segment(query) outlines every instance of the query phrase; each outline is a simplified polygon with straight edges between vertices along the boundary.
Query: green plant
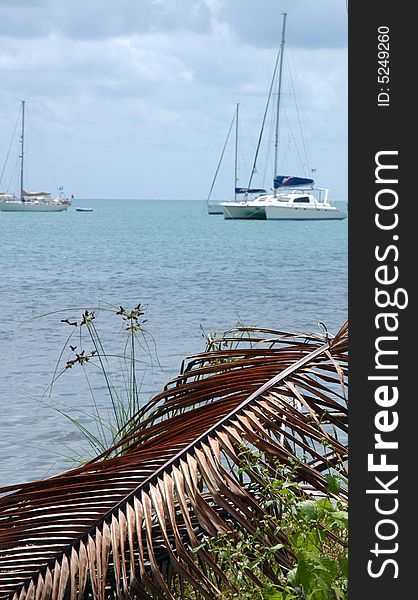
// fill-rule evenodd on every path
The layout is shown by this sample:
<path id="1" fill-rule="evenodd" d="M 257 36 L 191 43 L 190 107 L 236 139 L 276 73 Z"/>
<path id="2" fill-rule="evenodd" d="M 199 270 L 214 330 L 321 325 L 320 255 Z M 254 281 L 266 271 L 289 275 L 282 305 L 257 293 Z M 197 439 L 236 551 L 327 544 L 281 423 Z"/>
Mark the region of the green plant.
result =
<path id="1" fill-rule="evenodd" d="M 248 474 L 251 481 L 250 487 L 253 494 L 257 496 L 267 515 L 264 519 L 259 520 L 257 530 L 252 536 L 237 530 L 207 540 L 206 545 L 233 585 L 239 590 L 238 596 L 227 589 L 223 591 L 225 600 L 236 598 L 243 600 L 341 600 L 347 598 L 348 556 L 348 524 L 347 501 L 333 496 L 341 490 L 341 482 L 345 485 L 346 480 L 337 474 L 328 474 L 328 494 L 317 497 L 308 495 L 296 478 L 298 464 L 296 460 L 291 468 L 273 460 L 266 463 L 263 455 L 247 449 L 242 454 L 242 474 Z M 293 558 L 292 568 L 286 570 L 277 559 L 278 552 L 285 547 Z M 269 542 L 273 534 L 276 538 L 281 532 L 285 532 L 287 538 L 281 543 L 273 545 Z M 263 583 L 262 588 L 255 585 L 255 581 Z"/>
<path id="2" fill-rule="evenodd" d="M 144 317 L 147 306 L 139 303 L 134 308 L 128 309 L 106 305 L 95 309 L 83 309 L 80 318 L 63 318 L 60 322 L 67 325 L 72 329 L 59 356 L 52 381 L 47 390 L 50 396 L 55 384 L 59 378 L 77 366 L 82 369 L 91 401 L 90 409 L 78 412 L 84 419 L 79 418 L 74 414 L 55 406 L 47 404 L 65 416 L 79 431 L 87 441 L 90 447 L 90 453 L 78 455 L 74 460 L 78 463 L 84 462 L 118 443 L 125 435 L 131 419 L 137 414 L 141 406 L 140 391 L 142 378 L 138 375 L 139 365 L 144 369 L 158 361 L 153 338 L 144 326 L 147 321 Z M 119 331 L 124 339 L 121 353 L 108 352 L 104 346 L 103 338 L 96 323 L 98 314 L 116 316 L 122 321 Z M 97 379 L 97 373 L 104 380 L 109 400 L 107 404 L 98 401 L 94 383 Z M 71 352 L 65 357 L 68 347 Z"/>

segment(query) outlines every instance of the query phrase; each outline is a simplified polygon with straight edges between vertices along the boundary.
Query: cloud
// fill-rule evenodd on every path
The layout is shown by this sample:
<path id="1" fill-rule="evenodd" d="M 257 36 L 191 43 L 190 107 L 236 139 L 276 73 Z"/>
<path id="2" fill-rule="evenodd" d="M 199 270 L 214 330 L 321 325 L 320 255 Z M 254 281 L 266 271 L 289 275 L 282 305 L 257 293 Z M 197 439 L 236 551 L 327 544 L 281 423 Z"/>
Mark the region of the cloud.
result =
<path id="1" fill-rule="evenodd" d="M 280 8 L 268 0 L 255 3 L 215 0 L 159 0 L 143 2 L 120 0 L 117 4 L 96 0 L 75 0 L 71 3 L 55 0 L 13 3 L 1 0 L 0 21 L 4 35 L 0 37 L 0 74 L 3 94 L 0 109 L 0 140 L 8 140 L 15 120 L 20 100 L 25 97 L 60 173 L 60 180 L 70 181 L 77 196 L 159 196 L 162 192 L 158 185 L 162 169 L 170 178 L 170 187 L 163 194 L 173 197 L 204 197 L 216 164 L 236 102 L 241 102 L 242 140 L 249 131 L 247 164 L 251 163 L 278 46 L 281 24 Z M 346 49 L 337 33 L 345 29 L 345 10 L 331 10 L 326 0 L 317 7 L 316 21 L 321 23 L 322 39 L 315 39 L 307 23 L 295 19 L 305 5 L 306 18 L 312 16 L 313 4 L 310 0 L 294 0 L 289 18 L 285 58 L 291 63 L 297 95 L 303 108 L 308 139 L 325 166 L 322 172 L 327 177 L 327 157 L 339 153 L 346 142 Z M 337 183 L 342 195 L 346 194 L 346 174 L 341 172 Z M 224 173 L 222 197 L 229 192 L 231 175 Z M 289 118 L 296 118 L 289 107 Z M 6 148 L 2 145 L 0 152 L 3 156 Z M 339 169 L 345 168 L 342 157 Z M 100 174 L 96 181 L 92 173 Z M 136 184 L 140 175 L 141 187 Z"/>
<path id="2" fill-rule="evenodd" d="M 191 30 L 201 32 L 208 31 L 211 25 L 211 15 L 210 2 L 191 0 L 143 0 L 139 1 L 127 0 L 119 0 L 115 2 L 103 0 L 43 0 L 14 2 L 10 0 L 2 0 L 0 7 L 0 35 L 11 35 L 22 38 L 31 38 L 58 33 L 64 37 L 78 39 L 89 39 L 104 38 L 153 31 L 162 31 Z"/>
<path id="3" fill-rule="evenodd" d="M 229 25 L 245 43 L 263 47 L 277 47 L 280 41 L 282 25 L 282 12 L 288 12 L 288 34 L 289 42 L 295 46 L 313 48 L 332 48 L 345 47 L 347 43 L 347 32 L 345 0 L 287 0 L 283 0 L 279 3 L 275 0 L 263 0 L 255 2 L 251 0 L 224 0 L 220 6 L 218 12 L 218 18 L 226 21 Z"/>
<path id="4" fill-rule="evenodd" d="M 32 38 L 58 33 L 64 37 L 78 39 L 94 39 L 154 32 L 190 31 L 203 34 L 222 30 L 229 30 L 235 33 L 244 44 L 268 48 L 275 47 L 279 44 L 282 20 L 281 11 L 288 11 L 292 27 L 291 39 L 293 44 L 303 47 L 344 47 L 347 42 L 346 13 L 345 0 L 312 0 L 285 0 L 278 6 L 277 0 L 173 0 L 120 0 L 113 2 L 101 0 L 2 0 L 0 7 L 0 35 Z"/>

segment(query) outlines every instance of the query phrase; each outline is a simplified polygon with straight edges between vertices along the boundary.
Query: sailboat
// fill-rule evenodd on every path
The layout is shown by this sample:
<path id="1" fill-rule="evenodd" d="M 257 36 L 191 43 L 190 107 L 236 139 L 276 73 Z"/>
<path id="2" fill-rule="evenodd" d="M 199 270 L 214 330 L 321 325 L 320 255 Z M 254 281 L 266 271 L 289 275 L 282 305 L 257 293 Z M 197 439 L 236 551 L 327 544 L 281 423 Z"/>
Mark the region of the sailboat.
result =
<path id="1" fill-rule="evenodd" d="M 0 211 L 17 212 L 60 212 L 66 210 L 71 203 L 69 199 L 64 196 L 62 186 L 59 190 L 58 194 L 53 198 L 50 192 L 42 191 L 27 191 L 24 187 L 24 166 L 25 144 L 25 101 L 23 100 L 21 104 L 21 125 L 20 148 L 20 192 L 18 196 L 0 191 Z"/>
<path id="2" fill-rule="evenodd" d="M 232 127 L 235 121 L 235 134 L 234 157 L 234 201 L 236 202 L 239 197 L 244 195 L 248 199 L 254 198 L 265 192 L 265 189 L 258 188 L 248 189 L 250 188 L 239 187 L 238 168 L 238 142 L 239 120 L 239 103 L 237 103 L 235 110 L 221 154 L 210 189 L 207 200 L 207 209 L 209 214 L 223 214 L 223 202 L 211 202 L 210 199 L 213 189 L 223 158 L 226 146 L 228 142 Z"/>
<path id="3" fill-rule="evenodd" d="M 329 203 L 328 198 L 329 189 L 323 188 L 317 188 L 313 186 L 314 180 L 308 177 L 304 177 L 277 175 L 278 167 L 279 127 L 283 61 L 287 13 L 283 13 L 283 20 L 280 50 L 276 62 L 262 125 L 250 180 L 249 187 L 255 170 L 266 117 L 277 70 L 279 67 L 275 129 L 273 187 L 272 194 L 263 194 L 252 200 L 247 197 L 241 202 L 223 202 L 222 205 L 225 219 L 281 220 L 286 219 L 304 220 L 311 219 L 344 219 L 346 214 Z"/>

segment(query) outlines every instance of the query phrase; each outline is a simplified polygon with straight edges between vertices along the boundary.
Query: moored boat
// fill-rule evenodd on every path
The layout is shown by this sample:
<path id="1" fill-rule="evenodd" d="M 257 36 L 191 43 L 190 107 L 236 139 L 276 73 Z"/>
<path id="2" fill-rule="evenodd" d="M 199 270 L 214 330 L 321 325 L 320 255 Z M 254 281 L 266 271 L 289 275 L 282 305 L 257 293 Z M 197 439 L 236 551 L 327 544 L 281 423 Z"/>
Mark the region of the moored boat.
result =
<path id="1" fill-rule="evenodd" d="M 59 196 L 53 199 L 50 197 L 44 197 L 40 199 L 34 199 L 28 200 L 16 199 L 6 200 L 2 201 L 0 196 L 0 210 L 6 212 L 58 212 L 66 210 L 70 204 L 64 202 Z"/>
<path id="2" fill-rule="evenodd" d="M 33 192 L 24 189 L 24 158 L 25 152 L 24 148 L 25 134 L 25 101 L 21 102 L 21 114 L 20 161 L 20 193 L 17 197 L 14 194 L 0 193 L 0 211 L 9 212 L 58 212 L 65 211 L 72 201 L 64 196 L 62 187 L 60 187 L 57 195 L 53 198 L 50 192 L 41 191 Z"/>
<path id="3" fill-rule="evenodd" d="M 273 188 L 270 194 L 262 194 L 255 198 L 250 198 L 246 196 L 244 201 L 223 202 L 222 206 L 225 219 L 276 220 L 286 219 L 290 220 L 325 219 L 343 219 L 347 216 L 343 211 L 330 204 L 328 200 L 329 189 L 314 187 L 314 180 L 308 176 L 301 176 L 278 175 L 279 120 L 280 116 L 283 60 L 287 14 L 284 12 L 280 50 L 277 58 L 262 124 L 249 184 L 250 189 L 253 175 L 256 171 L 256 166 L 267 113 L 277 72 L 278 76 L 277 99 L 275 122 L 274 164 L 273 171 Z M 311 169 L 311 173 L 316 170 Z"/>
<path id="4" fill-rule="evenodd" d="M 259 188 L 255 188 L 251 189 L 238 186 L 239 179 L 238 176 L 238 143 L 239 103 L 237 103 L 235 111 L 224 145 L 210 190 L 206 203 L 208 214 L 224 214 L 223 207 L 226 201 L 210 201 L 211 194 L 220 168 L 227 143 L 233 126 L 235 121 L 235 141 L 234 174 L 235 187 L 234 188 L 234 204 L 240 205 L 243 203 L 237 199 L 244 197 L 246 201 L 255 199 L 261 194 L 265 193 L 266 190 Z"/>

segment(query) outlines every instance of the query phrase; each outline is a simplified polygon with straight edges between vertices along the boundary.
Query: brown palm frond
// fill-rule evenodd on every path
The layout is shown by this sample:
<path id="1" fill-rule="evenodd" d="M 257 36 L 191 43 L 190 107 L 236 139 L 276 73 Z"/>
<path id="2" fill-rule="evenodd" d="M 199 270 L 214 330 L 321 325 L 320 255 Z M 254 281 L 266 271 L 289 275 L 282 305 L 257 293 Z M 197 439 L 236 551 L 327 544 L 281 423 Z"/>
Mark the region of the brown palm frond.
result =
<path id="1" fill-rule="evenodd" d="M 202 543 L 209 537 L 237 529 L 255 536 L 267 536 L 264 542 L 272 546 L 285 543 L 277 552 L 277 562 L 285 568 L 291 567 L 292 557 L 286 547 L 286 532 L 259 533 L 257 522 L 267 516 L 250 482 L 260 476 L 253 470 L 240 471 L 244 448 L 256 449 L 268 467 L 271 456 L 292 468 L 295 479 L 304 485 L 307 493 L 328 493 L 326 474 L 336 468 L 345 474 L 347 421 L 346 391 L 347 383 L 347 329 L 345 325 L 334 339 L 257 329 L 242 330 L 242 338 L 230 333 L 216 342 L 215 349 L 186 359 L 178 377 L 140 411 L 129 425 L 129 432 L 119 444 L 86 465 L 45 480 L 0 489 L 0 599 L 81 599 L 91 595 L 98 600 L 110 598 L 175 598 L 173 590 L 187 580 L 203 598 L 212 599 L 219 596 L 219 586 L 230 584 Z"/>

